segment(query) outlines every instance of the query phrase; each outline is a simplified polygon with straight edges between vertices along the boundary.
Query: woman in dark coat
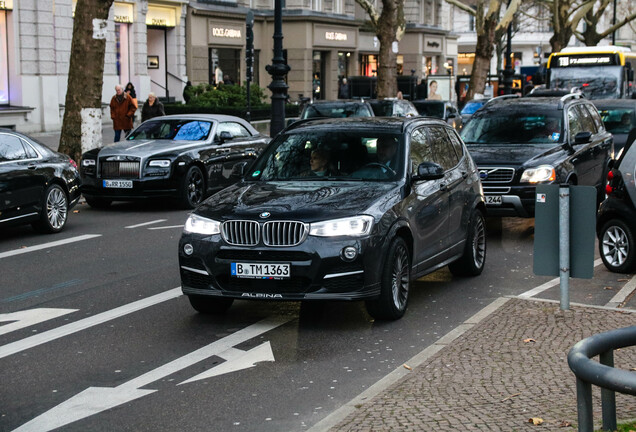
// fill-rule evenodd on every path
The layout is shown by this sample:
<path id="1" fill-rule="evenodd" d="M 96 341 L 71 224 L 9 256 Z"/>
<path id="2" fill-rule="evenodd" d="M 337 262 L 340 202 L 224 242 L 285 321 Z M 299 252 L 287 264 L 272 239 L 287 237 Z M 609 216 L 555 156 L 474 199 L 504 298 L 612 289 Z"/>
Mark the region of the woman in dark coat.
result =
<path id="1" fill-rule="evenodd" d="M 156 98 L 155 94 L 152 92 L 148 94 L 148 100 L 144 104 L 142 108 L 142 122 L 154 117 L 161 116 L 165 115 L 163 104 Z"/>

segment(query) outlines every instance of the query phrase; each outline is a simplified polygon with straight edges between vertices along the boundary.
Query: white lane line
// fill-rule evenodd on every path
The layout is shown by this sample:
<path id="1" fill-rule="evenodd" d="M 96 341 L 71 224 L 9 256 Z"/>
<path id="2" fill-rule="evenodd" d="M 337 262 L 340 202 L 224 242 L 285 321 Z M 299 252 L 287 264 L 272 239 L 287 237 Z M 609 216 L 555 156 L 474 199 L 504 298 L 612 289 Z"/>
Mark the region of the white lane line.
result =
<path id="1" fill-rule="evenodd" d="M 159 294 L 121 306 L 111 310 L 44 332 L 0 347 L 0 359 L 54 340 L 129 314 L 160 303 L 169 300 L 182 296 L 181 287 L 178 287 Z"/>
<path id="2" fill-rule="evenodd" d="M 531 290 L 525 292 L 517 296 L 520 298 L 525 299 L 532 297 L 545 291 L 560 283 L 560 278 L 555 278 Z M 595 260 L 593 264 L 594 267 L 598 266 L 602 263 L 602 259 L 598 258 L 600 259 Z"/>
<path id="3" fill-rule="evenodd" d="M 158 219 L 160 220 L 155 220 L 147 222 L 134 225 L 127 226 L 124 228 L 128 229 L 132 229 L 140 227 L 154 224 L 164 222 L 167 220 L 165 219 Z"/>
<path id="4" fill-rule="evenodd" d="M 80 236 L 73 237 L 62 240 L 46 243 L 38 245 L 30 246 L 15 250 L 0 253 L 0 259 L 13 256 L 40 250 L 72 243 L 76 242 L 90 239 L 103 236 L 100 234 L 89 234 Z"/>
<path id="5" fill-rule="evenodd" d="M 77 312 L 77 309 L 65 309 L 43 308 L 39 308 L 35 309 L 27 310 L 4 314 L 0 314 L 0 323 L 9 322 L 9 324 L 0 325 L 0 335 L 5 334 L 43 322 L 49 320 L 60 317 L 73 312 Z"/>
<path id="6" fill-rule="evenodd" d="M 612 307 L 617 307 L 624 302 L 629 295 L 636 290 L 636 277 L 632 277 L 632 279 L 628 282 L 625 285 L 605 306 Z"/>
<path id="7" fill-rule="evenodd" d="M 184 224 L 180 224 L 182 225 L 165 226 L 161 227 L 156 227 L 148 228 L 148 230 L 159 230 L 168 229 L 183 228 L 184 226 Z"/>

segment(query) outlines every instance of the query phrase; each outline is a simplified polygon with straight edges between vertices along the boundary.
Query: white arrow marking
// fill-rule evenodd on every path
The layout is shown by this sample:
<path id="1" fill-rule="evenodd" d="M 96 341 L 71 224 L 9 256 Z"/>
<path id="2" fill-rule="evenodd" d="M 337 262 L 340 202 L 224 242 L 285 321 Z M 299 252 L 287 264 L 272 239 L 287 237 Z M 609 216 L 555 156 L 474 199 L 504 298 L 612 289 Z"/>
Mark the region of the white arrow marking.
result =
<path id="1" fill-rule="evenodd" d="M 160 220 L 155 220 L 147 222 L 134 225 L 127 226 L 124 228 L 128 229 L 132 229 L 140 227 L 154 224 L 164 222 L 167 220 L 165 219 L 158 219 Z"/>
<path id="2" fill-rule="evenodd" d="M 16 429 L 14 432 L 46 432 L 134 400 L 152 393 L 157 390 L 143 390 L 142 387 L 163 378 L 212 356 L 226 353 L 229 357 L 236 353 L 230 350 L 233 346 L 244 342 L 269 331 L 292 320 L 290 317 L 269 317 L 199 349 L 133 379 L 115 388 L 108 388 L 92 387 L 85 390 Z M 263 344 L 245 355 L 255 350 L 259 352 L 258 356 L 262 358 Z"/>
<path id="3" fill-rule="evenodd" d="M 256 366 L 256 363 L 267 361 L 271 362 L 275 361 L 269 340 L 268 341 L 248 351 L 232 348 L 217 355 L 223 358 L 227 361 L 219 365 L 181 383 L 179 385 L 217 376 Z"/>
<path id="4" fill-rule="evenodd" d="M 41 308 L 37 309 L 27 310 L 4 314 L 0 314 L 0 323 L 5 322 L 13 322 L 5 325 L 0 325 L 0 335 L 5 334 L 23 328 L 27 327 L 55 318 L 77 311 L 77 309 L 64 309 Z"/>

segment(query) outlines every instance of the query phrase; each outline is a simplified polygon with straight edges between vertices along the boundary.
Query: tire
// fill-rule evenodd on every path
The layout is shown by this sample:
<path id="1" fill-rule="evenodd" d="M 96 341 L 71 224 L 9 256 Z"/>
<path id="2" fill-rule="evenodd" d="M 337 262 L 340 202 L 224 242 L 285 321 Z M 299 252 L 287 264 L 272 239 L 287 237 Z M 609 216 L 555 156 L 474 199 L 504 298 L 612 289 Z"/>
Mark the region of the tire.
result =
<path id="1" fill-rule="evenodd" d="M 188 298 L 192 307 L 198 312 L 204 314 L 223 314 L 230 308 L 233 303 L 234 299 L 230 298 L 225 298 L 191 295 Z"/>
<path id="2" fill-rule="evenodd" d="M 612 272 L 621 273 L 630 273 L 636 268 L 636 249 L 634 233 L 628 224 L 619 219 L 611 219 L 604 224 L 601 230 L 599 241 L 599 251 L 606 268 Z"/>
<path id="3" fill-rule="evenodd" d="M 470 220 L 467 239 L 463 255 L 459 259 L 448 266 L 452 274 L 456 276 L 476 276 L 481 274 L 485 266 L 487 245 L 486 240 L 485 219 L 480 210 L 474 210 Z"/>
<path id="4" fill-rule="evenodd" d="M 107 199 L 100 198 L 94 197 L 86 196 L 84 197 L 89 206 L 100 209 L 107 208 L 111 205 L 112 201 Z"/>
<path id="5" fill-rule="evenodd" d="M 182 180 L 179 198 L 179 207 L 186 209 L 190 209 L 194 208 L 203 201 L 205 193 L 205 180 L 202 172 L 200 168 L 193 165 L 188 170 Z"/>
<path id="6" fill-rule="evenodd" d="M 68 198 L 63 188 L 56 184 L 52 184 L 47 189 L 44 194 L 41 206 L 40 220 L 31 225 L 39 232 L 46 233 L 56 233 L 62 231 L 67 222 L 69 209 Z"/>
<path id="7" fill-rule="evenodd" d="M 403 316 L 407 308 L 409 298 L 411 261 L 408 248 L 406 242 L 400 237 L 396 237 L 390 244 L 385 263 L 384 264 L 381 277 L 381 292 L 379 298 L 366 301 L 367 312 L 374 318 L 380 320 L 397 320 Z"/>

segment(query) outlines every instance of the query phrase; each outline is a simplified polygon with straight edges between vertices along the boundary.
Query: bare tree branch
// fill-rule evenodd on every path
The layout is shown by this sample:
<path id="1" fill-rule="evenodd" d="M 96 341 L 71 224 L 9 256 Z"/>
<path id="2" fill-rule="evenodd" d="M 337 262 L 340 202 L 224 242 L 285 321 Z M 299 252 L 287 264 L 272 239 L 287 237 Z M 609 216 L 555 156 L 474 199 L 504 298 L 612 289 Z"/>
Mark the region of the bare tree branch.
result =
<path id="1" fill-rule="evenodd" d="M 377 28 L 378 22 L 380 16 L 377 10 L 373 4 L 368 0 L 355 0 L 365 11 L 368 15 L 370 19 L 371 23 L 374 28 Z"/>
<path id="2" fill-rule="evenodd" d="M 474 9 L 467 5 L 462 3 L 458 0 L 444 0 L 448 3 L 452 5 L 473 16 L 476 16 L 476 12 Z"/>

